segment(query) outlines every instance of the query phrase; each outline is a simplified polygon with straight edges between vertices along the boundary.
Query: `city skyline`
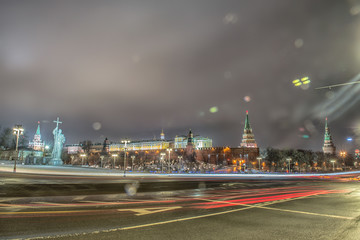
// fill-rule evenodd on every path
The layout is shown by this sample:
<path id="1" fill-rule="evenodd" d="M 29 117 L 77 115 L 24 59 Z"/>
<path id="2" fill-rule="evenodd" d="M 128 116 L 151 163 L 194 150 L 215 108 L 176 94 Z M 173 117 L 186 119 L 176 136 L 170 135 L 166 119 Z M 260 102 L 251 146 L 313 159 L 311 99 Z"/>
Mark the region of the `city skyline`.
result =
<path id="1" fill-rule="evenodd" d="M 187 137 L 187 132 L 178 133 L 173 136 L 168 136 L 164 130 L 165 129 L 161 129 L 161 131 L 151 137 L 139 138 L 138 139 L 129 137 L 130 136 L 124 137 L 119 136 L 112 139 L 106 136 L 102 136 L 102 138 L 97 140 L 89 139 L 83 139 L 76 142 L 66 142 L 65 145 L 69 146 L 73 145 L 77 145 L 84 141 L 90 140 L 94 144 L 102 144 L 106 137 L 111 143 L 119 143 L 125 139 L 129 140 L 132 142 L 138 142 L 156 140 L 174 141 L 175 138 L 180 137 Z M 211 147 L 239 147 L 247 142 L 248 136 L 243 135 L 245 132 L 247 135 L 250 128 L 250 133 L 253 139 L 254 135 L 250 126 L 249 115 L 247 110 L 245 116 L 245 120 L 243 126 L 243 132 L 240 141 L 238 145 L 233 145 L 229 144 L 225 145 L 214 145 Z M 324 141 L 328 140 L 328 134 L 329 129 L 328 124 L 328 118 L 324 119 L 323 143 L 324 145 Z M 351 150 L 355 150 L 355 148 L 359 148 L 354 144 L 351 146 L 346 147 L 348 148 L 341 147 L 338 151 Z M 39 137 L 38 133 L 41 125 L 39 120 L 37 123 L 36 133 L 34 135 L 34 139 Z M 47 141 L 43 137 L 41 140 L 44 148 L 46 143 L 46 145 L 51 146 L 51 142 Z M 200 132 L 196 132 L 194 136 L 205 138 Z M 30 145 L 33 144 L 32 139 L 32 135 L 27 137 L 29 137 L 29 147 L 31 147 Z M 324 149 L 323 147 L 320 149 L 309 149 L 315 151 L 323 151 Z M 259 146 L 259 148 L 264 149 L 268 147 L 273 147 L 271 146 Z M 212 141 L 215 139 L 208 138 Z M 40 139 L 43 135 L 45 134 L 41 134 Z M 255 147 L 257 147 L 256 142 L 255 143 Z M 353 139 L 350 140 L 353 141 Z"/>

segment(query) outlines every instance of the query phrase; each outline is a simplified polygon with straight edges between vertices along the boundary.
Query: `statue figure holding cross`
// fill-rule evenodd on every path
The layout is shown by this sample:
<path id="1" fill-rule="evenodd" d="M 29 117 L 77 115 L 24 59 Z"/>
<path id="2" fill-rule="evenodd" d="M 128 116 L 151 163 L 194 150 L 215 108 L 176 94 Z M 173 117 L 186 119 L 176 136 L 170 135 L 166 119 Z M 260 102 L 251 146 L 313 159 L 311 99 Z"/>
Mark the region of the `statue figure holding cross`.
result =
<path id="1" fill-rule="evenodd" d="M 62 131 L 63 130 L 59 129 L 59 124 L 63 123 L 59 121 L 59 116 L 56 121 L 53 122 L 56 123 L 56 127 L 53 131 L 54 139 L 54 143 L 52 153 L 52 158 L 50 162 L 51 165 L 62 165 L 63 163 L 61 159 L 62 149 L 63 149 L 63 145 L 65 142 L 65 138 L 63 133 L 62 135 Z"/>

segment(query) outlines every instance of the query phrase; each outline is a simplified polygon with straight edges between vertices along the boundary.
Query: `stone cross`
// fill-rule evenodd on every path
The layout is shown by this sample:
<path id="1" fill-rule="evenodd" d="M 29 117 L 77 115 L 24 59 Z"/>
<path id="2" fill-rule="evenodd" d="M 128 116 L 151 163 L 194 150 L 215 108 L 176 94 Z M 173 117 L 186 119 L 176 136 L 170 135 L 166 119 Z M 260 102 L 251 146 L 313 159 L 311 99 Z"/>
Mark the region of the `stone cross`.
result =
<path id="1" fill-rule="evenodd" d="M 59 117 L 58 116 L 56 121 L 52 121 L 57 124 L 56 128 L 58 128 L 58 125 L 63 123 L 59 121 Z"/>

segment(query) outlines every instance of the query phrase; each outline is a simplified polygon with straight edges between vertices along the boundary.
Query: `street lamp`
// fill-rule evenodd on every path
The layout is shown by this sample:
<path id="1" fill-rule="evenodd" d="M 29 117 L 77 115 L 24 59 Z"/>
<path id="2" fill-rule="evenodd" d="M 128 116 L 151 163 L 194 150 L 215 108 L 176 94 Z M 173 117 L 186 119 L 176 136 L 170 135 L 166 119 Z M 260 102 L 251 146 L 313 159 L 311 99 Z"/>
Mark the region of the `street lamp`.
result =
<path id="1" fill-rule="evenodd" d="M 115 166 L 116 156 L 117 158 L 118 154 L 112 154 L 113 159 L 114 157 L 114 162 L 113 167 L 115 170 Z"/>
<path id="2" fill-rule="evenodd" d="M 172 150 L 173 149 L 169 148 L 167 150 L 169 154 L 168 164 L 169 174 L 170 172 L 170 160 L 171 162 L 170 155 Z"/>
<path id="3" fill-rule="evenodd" d="M 101 167 L 102 169 L 103 165 L 103 161 L 105 156 L 101 155 L 103 156 L 100 156 L 101 164 L 100 168 Z"/>
<path id="4" fill-rule="evenodd" d="M 261 157 L 257 157 L 257 159 L 259 162 L 259 172 L 261 170 L 260 167 L 262 158 Z"/>
<path id="5" fill-rule="evenodd" d="M 165 157 L 166 153 L 165 152 L 161 152 L 160 154 L 161 158 L 160 156 L 161 166 L 161 172 L 163 172 L 163 160 Z"/>
<path id="6" fill-rule="evenodd" d="M 290 163 L 292 159 L 290 158 L 286 158 L 286 161 L 290 162 L 288 164 L 289 172 L 290 174 Z"/>
<path id="7" fill-rule="evenodd" d="M 131 157 L 132 161 L 132 166 L 131 170 L 133 171 L 134 162 L 135 156 L 136 155 L 132 155 Z"/>
<path id="8" fill-rule="evenodd" d="M 130 142 L 129 140 L 123 140 L 120 142 L 124 143 L 124 154 L 125 152 L 124 157 L 124 177 L 126 177 L 126 152 L 127 148 L 125 147 L 127 147 L 127 143 L 131 143 Z"/>
<path id="9" fill-rule="evenodd" d="M 84 165 L 84 159 L 86 156 L 86 154 L 81 154 L 80 156 L 82 159 L 82 165 Z"/>
<path id="10" fill-rule="evenodd" d="M 18 146 L 19 136 L 22 135 L 23 135 L 24 131 L 23 127 L 21 126 L 23 125 L 15 125 L 15 127 L 13 129 L 13 134 L 16 135 L 16 157 L 14 163 L 14 167 L 13 171 L 15 174 L 16 170 L 16 161 L 18 157 L 19 153 L 18 155 Z"/>
<path id="11" fill-rule="evenodd" d="M 334 165 L 336 161 L 337 160 L 331 160 L 331 162 L 333 165 L 333 171 L 335 171 L 335 169 Z"/>
<path id="12" fill-rule="evenodd" d="M 345 162 L 345 158 L 347 154 L 347 152 L 343 151 L 340 152 L 340 157 L 341 157 L 343 161 L 344 169 L 346 170 Z"/>
<path id="13" fill-rule="evenodd" d="M 183 160 L 182 162 L 183 156 L 178 156 L 179 161 L 180 165 L 181 168 L 179 169 L 183 169 Z M 178 170 L 178 172 L 179 172 L 179 171 Z"/>

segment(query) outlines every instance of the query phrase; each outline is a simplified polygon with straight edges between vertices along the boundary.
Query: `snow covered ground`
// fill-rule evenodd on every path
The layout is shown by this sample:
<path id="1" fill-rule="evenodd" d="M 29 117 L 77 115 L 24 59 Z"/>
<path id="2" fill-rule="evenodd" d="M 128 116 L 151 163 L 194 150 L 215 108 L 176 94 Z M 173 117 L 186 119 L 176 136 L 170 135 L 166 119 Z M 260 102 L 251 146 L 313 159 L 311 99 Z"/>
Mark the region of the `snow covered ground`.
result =
<path id="1" fill-rule="evenodd" d="M 353 172 L 321 173 L 291 174 L 275 173 L 264 173 L 242 174 L 224 174 L 220 173 L 210 174 L 191 174 L 175 173 L 171 174 L 163 173 L 164 174 L 158 173 L 130 172 L 126 172 L 127 176 L 137 177 L 174 178 L 237 178 L 241 179 L 266 178 L 287 178 L 310 177 L 333 176 L 350 175 L 348 174 L 355 175 L 360 174 L 360 171 L 351 171 Z M 19 173 L 24 173 L 54 175 L 61 175 L 84 176 L 122 176 L 124 175 L 123 171 L 111 169 L 105 169 L 84 167 L 74 166 L 59 166 L 37 165 L 24 165 L 18 164 L 16 172 Z M 0 161 L 0 171 L 7 172 L 13 172 L 13 162 L 7 161 Z"/>

